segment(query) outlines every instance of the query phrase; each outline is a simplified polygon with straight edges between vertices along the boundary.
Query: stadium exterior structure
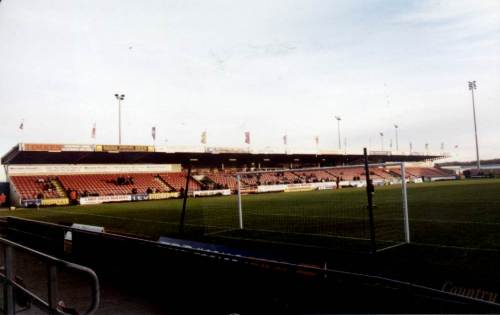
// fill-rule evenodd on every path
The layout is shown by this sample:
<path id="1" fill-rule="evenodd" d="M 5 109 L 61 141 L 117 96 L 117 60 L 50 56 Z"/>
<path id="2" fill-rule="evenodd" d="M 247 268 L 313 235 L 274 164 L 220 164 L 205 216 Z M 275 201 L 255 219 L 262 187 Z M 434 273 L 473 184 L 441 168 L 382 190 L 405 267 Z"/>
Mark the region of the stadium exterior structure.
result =
<path id="1" fill-rule="evenodd" d="M 64 205 L 70 203 L 89 204 L 93 203 L 172 198 L 180 196 L 187 181 L 190 193 L 205 196 L 216 194 L 228 195 L 235 192 L 235 180 L 233 176 L 235 172 L 271 169 L 294 169 L 306 167 L 318 167 L 361 164 L 364 157 L 360 154 L 340 154 L 335 152 L 315 154 L 301 153 L 290 154 L 253 152 L 244 149 L 226 148 L 206 148 L 189 152 L 168 148 L 143 145 L 80 145 L 20 143 L 3 156 L 1 160 L 9 183 L 11 204 L 17 206 Z M 370 152 L 369 163 L 401 162 L 430 162 L 443 157 L 438 155 L 396 154 L 389 152 Z M 124 180 L 124 176 L 138 181 L 124 184 L 116 181 Z M 188 176 L 182 172 L 187 168 L 192 168 L 194 176 Z M 71 197 L 71 190 L 76 191 L 77 197 Z M 206 176 L 210 184 L 202 183 Z M 222 178 L 214 175 L 223 172 Z"/>

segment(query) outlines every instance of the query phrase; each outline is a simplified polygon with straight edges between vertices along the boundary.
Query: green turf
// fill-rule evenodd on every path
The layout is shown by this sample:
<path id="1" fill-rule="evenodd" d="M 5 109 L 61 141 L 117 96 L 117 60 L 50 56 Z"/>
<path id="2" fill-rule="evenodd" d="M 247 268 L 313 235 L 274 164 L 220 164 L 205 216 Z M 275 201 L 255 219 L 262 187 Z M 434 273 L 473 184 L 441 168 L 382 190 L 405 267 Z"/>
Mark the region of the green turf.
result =
<path id="1" fill-rule="evenodd" d="M 186 230 L 221 237 L 232 237 L 259 238 L 274 241 L 320 244 L 337 236 L 365 239 L 369 237 L 366 207 L 366 195 L 364 189 L 328 190 L 322 191 L 249 195 L 243 197 L 245 232 L 238 232 L 237 201 L 235 196 L 221 197 L 189 198 L 186 219 Z M 465 247 L 500 249 L 500 180 L 496 179 L 470 180 L 417 184 L 410 184 L 408 190 L 412 242 Z M 20 217 L 66 224 L 74 222 L 104 226 L 108 231 L 138 235 L 156 240 L 161 235 L 175 235 L 178 230 L 182 200 L 163 200 L 142 202 L 45 208 L 1 212 L 0 216 L 13 215 Z M 375 189 L 375 221 L 378 241 L 403 241 L 401 201 L 401 191 L 399 186 L 386 186 Z"/>

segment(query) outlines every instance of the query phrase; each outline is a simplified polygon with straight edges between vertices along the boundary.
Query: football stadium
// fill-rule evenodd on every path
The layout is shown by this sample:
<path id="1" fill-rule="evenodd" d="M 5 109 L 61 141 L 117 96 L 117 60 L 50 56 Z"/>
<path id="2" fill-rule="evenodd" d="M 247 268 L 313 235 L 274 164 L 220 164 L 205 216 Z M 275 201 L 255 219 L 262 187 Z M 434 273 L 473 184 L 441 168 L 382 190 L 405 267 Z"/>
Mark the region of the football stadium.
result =
<path id="1" fill-rule="evenodd" d="M 107 274 L 111 265 L 118 264 L 120 272 L 134 264 L 148 270 L 142 261 L 158 261 L 151 266 L 150 277 L 165 279 L 160 265 L 175 256 L 177 263 L 188 263 L 199 271 L 207 259 L 219 273 L 220 281 L 231 281 L 225 271 L 229 264 L 234 276 L 246 277 L 248 265 L 259 277 L 284 277 L 287 284 L 302 287 L 327 285 L 331 290 L 341 290 L 349 303 L 332 303 L 315 289 L 303 293 L 304 300 L 287 307 L 277 302 L 264 301 L 263 305 L 283 311 L 312 309 L 317 312 L 351 310 L 352 292 L 335 283 L 345 276 L 332 276 L 334 281 L 325 280 L 331 271 L 348 272 L 355 280 L 344 279 L 352 290 L 365 290 L 373 299 L 363 311 L 372 310 L 404 312 L 409 307 L 422 310 L 495 310 L 497 300 L 490 269 L 484 269 L 484 263 L 494 264 L 500 245 L 499 219 L 498 215 L 500 180 L 488 175 L 481 178 L 467 178 L 452 171 L 432 166 L 444 156 L 411 154 L 392 155 L 388 152 L 366 152 L 362 154 L 273 154 L 212 148 L 199 152 L 170 152 L 153 146 L 135 145 L 78 145 L 19 143 L 2 157 L 9 184 L 10 211 L 2 212 L 5 233 L 9 239 L 53 255 L 81 263 Z M 405 303 L 391 302 L 390 308 L 383 302 L 395 292 Z M 287 289 L 280 280 L 277 284 L 282 295 Z M 262 310 L 256 306 L 248 308 L 254 312 Z M 471 217 L 470 210 L 482 215 Z M 238 298 L 232 297 L 236 304 L 243 302 Z M 134 279 L 138 286 L 144 280 Z"/>
<path id="2" fill-rule="evenodd" d="M 0 314 L 120 315 L 381 314 L 500 314 L 500 153 L 498 143 L 500 67 L 500 2 L 494 0 L 318 1 L 265 0 L 211 1 L 52 0 L 0 1 Z"/>

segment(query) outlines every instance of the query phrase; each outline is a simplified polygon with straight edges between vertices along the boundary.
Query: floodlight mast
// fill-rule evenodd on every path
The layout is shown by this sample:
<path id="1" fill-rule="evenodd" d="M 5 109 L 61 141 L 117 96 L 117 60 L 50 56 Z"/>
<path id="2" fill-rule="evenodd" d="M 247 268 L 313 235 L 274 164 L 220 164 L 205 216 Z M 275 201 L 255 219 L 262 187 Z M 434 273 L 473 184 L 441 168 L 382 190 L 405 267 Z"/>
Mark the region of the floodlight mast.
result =
<path id="1" fill-rule="evenodd" d="M 399 126 L 396 124 L 394 124 L 395 132 L 396 152 L 400 151 L 399 150 L 398 139 L 398 130 Z"/>
<path id="2" fill-rule="evenodd" d="M 472 98 L 473 115 L 474 127 L 475 139 L 476 153 L 477 165 L 477 169 L 481 168 L 480 162 L 479 151 L 478 140 L 477 125 L 476 118 L 475 101 L 474 92 L 477 88 L 476 83 L 476 81 L 468 81 L 468 87 L 471 92 Z"/>
<path id="3" fill-rule="evenodd" d="M 338 150 L 341 151 L 341 140 L 340 125 L 341 117 L 339 116 L 334 116 L 337 121 L 338 133 Z"/>
<path id="4" fill-rule="evenodd" d="M 125 95 L 123 94 L 116 94 L 114 95 L 118 102 L 118 121 L 119 125 L 118 140 L 119 145 L 121 145 L 122 135 L 122 127 L 121 108 L 121 101 L 123 101 L 125 97 Z"/>

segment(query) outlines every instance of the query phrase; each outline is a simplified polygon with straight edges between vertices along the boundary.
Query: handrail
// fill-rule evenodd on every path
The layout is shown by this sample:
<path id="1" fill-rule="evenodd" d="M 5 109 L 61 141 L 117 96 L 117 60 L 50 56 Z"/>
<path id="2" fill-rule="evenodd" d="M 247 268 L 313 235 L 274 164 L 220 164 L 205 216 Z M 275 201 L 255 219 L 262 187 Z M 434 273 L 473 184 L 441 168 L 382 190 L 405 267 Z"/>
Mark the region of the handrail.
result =
<path id="1" fill-rule="evenodd" d="M 0 244 L 4 246 L 5 260 L 5 268 L 4 273 L 0 273 L 0 279 L 3 285 L 6 286 L 6 314 L 10 315 L 15 314 L 14 293 L 14 289 L 18 290 L 30 297 L 37 305 L 52 313 L 61 314 L 66 314 L 58 308 L 57 297 L 57 267 L 75 270 L 88 276 L 92 280 L 91 287 L 92 301 L 87 310 L 82 314 L 89 315 L 94 314 L 98 308 L 100 300 L 100 296 L 99 281 L 97 276 L 94 271 L 89 268 L 63 260 L 54 257 L 22 245 L 0 237 Z M 20 285 L 15 279 L 13 272 L 13 249 L 20 250 L 45 261 L 48 263 L 48 301 L 47 301 Z"/>

